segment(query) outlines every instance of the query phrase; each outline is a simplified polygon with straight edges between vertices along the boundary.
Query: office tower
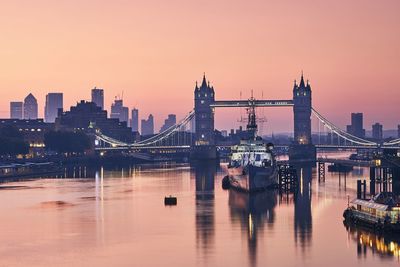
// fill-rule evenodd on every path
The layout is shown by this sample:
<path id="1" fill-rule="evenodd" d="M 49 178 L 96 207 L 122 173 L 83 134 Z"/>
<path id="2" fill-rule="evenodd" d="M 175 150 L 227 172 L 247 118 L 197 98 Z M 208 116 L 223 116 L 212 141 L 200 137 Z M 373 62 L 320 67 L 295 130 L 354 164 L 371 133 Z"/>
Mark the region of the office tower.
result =
<path id="1" fill-rule="evenodd" d="M 10 118 L 13 119 L 22 119 L 23 117 L 23 102 L 10 102 Z"/>
<path id="2" fill-rule="evenodd" d="M 149 135 L 153 135 L 154 133 L 154 119 L 152 114 L 150 114 L 147 120 L 143 119 L 141 121 L 141 135 L 144 136 Z"/>
<path id="3" fill-rule="evenodd" d="M 398 138 L 400 138 L 400 125 L 398 125 Z"/>
<path id="4" fill-rule="evenodd" d="M 104 90 L 99 88 L 96 88 L 96 87 L 92 89 L 91 94 L 92 102 L 94 102 L 97 106 L 101 107 L 102 110 L 104 110 Z"/>
<path id="5" fill-rule="evenodd" d="M 121 99 L 115 99 L 115 100 L 111 107 L 111 111 L 110 118 L 119 119 L 120 122 L 127 122 L 128 124 L 129 116 L 129 110 L 128 108 L 123 106 L 123 100 Z"/>
<path id="6" fill-rule="evenodd" d="M 351 116 L 351 125 L 347 125 L 347 132 L 353 135 L 358 137 L 363 138 L 365 137 L 365 129 L 363 129 L 363 113 L 352 113 Z"/>
<path id="7" fill-rule="evenodd" d="M 48 123 L 54 123 L 56 118 L 57 118 L 58 112 L 59 109 L 63 110 L 63 94 L 61 93 L 49 93 L 46 95 L 45 110 L 45 122 Z"/>
<path id="8" fill-rule="evenodd" d="M 139 130 L 139 113 L 138 109 L 134 108 L 132 109 L 131 118 L 131 127 L 133 132 L 138 132 Z"/>
<path id="9" fill-rule="evenodd" d="M 38 106 L 36 98 L 30 93 L 24 100 L 24 119 L 37 119 L 38 117 Z"/>
<path id="10" fill-rule="evenodd" d="M 166 120 L 165 118 L 164 125 L 161 127 L 160 132 L 162 132 L 166 130 L 172 126 L 176 124 L 176 115 L 174 114 L 169 114 L 167 118 Z"/>
<path id="11" fill-rule="evenodd" d="M 374 139 L 381 140 L 383 137 L 383 125 L 379 123 L 376 123 L 372 125 L 372 136 Z"/>

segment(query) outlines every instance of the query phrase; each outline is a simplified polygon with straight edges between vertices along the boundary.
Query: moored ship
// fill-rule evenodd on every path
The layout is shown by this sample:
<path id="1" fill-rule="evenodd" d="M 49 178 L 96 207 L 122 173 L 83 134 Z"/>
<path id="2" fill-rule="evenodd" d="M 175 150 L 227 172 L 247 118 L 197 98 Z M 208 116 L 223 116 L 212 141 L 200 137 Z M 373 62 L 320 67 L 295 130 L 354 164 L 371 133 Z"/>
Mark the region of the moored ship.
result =
<path id="1" fill-rule="evenodd" d="M 248 138 L 240 141 L 240 144 L 231 147 L 231 152 L 230 161 L 228 165 L 228 176 L 223 181 L 223 186 L 228 187 L 247 192 L 251 192 L 260 191 L 277 186 L 278 180 L 278 172 L 275 157 L 273 151 L 273 144 L 271 143 L 266 144 L 261 137 L 257 136 L 257 128 L 255 106 L 251 104 L 247 110 L 248 112 L 248 122 L 247 126 Z M 251 98 L 249 102 L 254 103 L 253 98 Z"/>

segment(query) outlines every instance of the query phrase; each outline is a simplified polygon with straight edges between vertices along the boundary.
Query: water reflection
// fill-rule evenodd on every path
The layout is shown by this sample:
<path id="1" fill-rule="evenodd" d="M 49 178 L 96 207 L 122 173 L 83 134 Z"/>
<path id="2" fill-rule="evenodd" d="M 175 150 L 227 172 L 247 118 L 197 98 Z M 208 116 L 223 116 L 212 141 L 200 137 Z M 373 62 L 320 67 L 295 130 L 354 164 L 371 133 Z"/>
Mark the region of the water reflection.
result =
<path id="1" fill-rule="evenodd" d="M 382 258 L 391 258 L 393 257 L 400 258 L 400 236 L 388 235 L 381 235 L 371 232 L 366 229 L 363 229 L 350 224 L 345 224 L 348 233 L 349 239 L 350 239 L 357 244 L 357 253 L 358 257 L 366 257 L 369 250 L 373 255 L 378 255 Z"/>
<path id="2" fill-rule="evenodd" d="M 213 249 L 215 234 L 215 214 L 214 191 L 214 179 L 216 171 L 216 162 L 206 162 L 204 163 L 199 163 L 194 166 L 195 180 L 196 206 L 195 205 L 196 219 L 195 217 L 196 225 L 196 247 L 199 248 L 207 254 Z"/>
<path id="3" fill-rule="evenodd" d="M 249 261 L 251 266 L 256 266 L 257 252 L 257 236 L 264 231 L 264 226 L 266 225 L 272 229 L 275 219 L 275 213 L 274 209 L 277 203 L 277 193 L 274 191 L 269 191 L 252 194 L 249 194 L 233 190 L 229 190 L 229 203 L 231 220 L 233 224 L 240 224 L 243 233 L 247 235 L 248 249 Z"/>
<path id="4" fill-rule="evenodd" d="M 312 218 L 311 201 L 312 197 L 311 192 L 312 170 L 313 165 L 309 164 L 310 165 L 302 165 L 294 166 L 297 171 L 297 176 L 299 180 L 299 187 L 297 192 L 295 196 L 294 209 L 294 227 L 295 241 L 297 245 L 299 241 L 300 246 L 304 252 L 304 248 L 311 245 L 312 237 Z"/>

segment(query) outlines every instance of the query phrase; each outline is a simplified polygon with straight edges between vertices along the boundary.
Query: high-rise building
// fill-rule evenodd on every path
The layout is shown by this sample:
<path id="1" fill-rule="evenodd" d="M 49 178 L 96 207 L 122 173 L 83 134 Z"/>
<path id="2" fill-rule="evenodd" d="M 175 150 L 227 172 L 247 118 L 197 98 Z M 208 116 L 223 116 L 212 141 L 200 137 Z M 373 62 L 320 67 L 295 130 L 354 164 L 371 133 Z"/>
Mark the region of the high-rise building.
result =
<path id="1" fill-rule="evenodd" d="M 36 98 L 30 93 L 24 100 L 24 119 L 37 119 L 38 117 L 38 106 Z"/>
<path id="2" fill-rule="evenodd" d="M 398 138 L 400 138 L 400 125 L 398 125 Z"/>
<path id="3" fill-rule="evenodd" d="M 45 116 L 45 122 L 48 123 L 53 123 L 57 117 L 59 110 L 59 109 L 63 110 L 63 93 L 49 93 L 46 95 L 45 110 L 44 114 Z"/>
<path id="4" fill-rule="evenodd" d="M 153 135 L 154 133 L 154 119 L 152 114 L 150 114 L 147 120 L 143 119 L 141 121 L 141 135 L 144 136 L 149 135 Z"/>
<path id="5" fill-rule="evenodd" d="M 162 132 L 166 130 L 172 126 L 176 124 L 176 115 L 174 114 L 169 114 L 167 118 L 166 120 L 165 118 L 164 125 L 161 127 L 160 132 Z"/>
<path id="6" fill-rule="evenodd" d="M 103 110 L 94 103 L 92 102 L 87 102 L 83 100 L 75 106 L 71 107 L 69 111 L 64 112 L 57 117 L 55 123 L 55 130 L 62 131 L 74 131 L 78 130 L 90 133 L 95 128 L 99 129 L 103 134 L 123 142 L 127 142 L 131 143 L 135 140 L 131 130 L 128 126 L 126 122 L 121 122 L 117 119 L 110 119 L 107 115 L 107 111 Z"/>
<path id="7" fill-rule="evenodd" d="M 104 90 L 99 88 L 96 88 L 96 87 L 92 89 L 91 94 L 91 101 L 95 103 L 97 106 L 101 107 L 102 110 L 104 110 Z"/>
<path id="8" fill-rule="evenodd" d="M 123 106 L 123 100 L 121 99 L 115 99 L 115 100 L 111 107 L 111 111 L 110 118 L 119 119 L 120 122 L 127 122 L 128 124 L 129 116 L 129 110 L 128 108 Z"/>
<path id="9" fill-rule="evenodd" d="M 138 109 L 134 108 L 132 109 L 131 118 L 131 127 L 133 132 L 138 132 L 139 130 L 139 113 Z"/>
<path id="10" fill-rule="evenodd" d="M 13 119 L 22 119 L 23 117 L 23 102 L 10 102 L 10 118 Z"/>
<path id="11" fill-rule="evenodd" d="M 353 135 L 358 137 L 363 138 L 365 137 L 365 129 L 363 129 L 363 113 L 352 113 L 351 116 L 351 125 L 347 125 L 347 132 Z"/>
<path id="12" fill-rule="evenodd" d="M 376 123 L 372 125 L 372 137 L 377 140 L 382 140 L 383 136 L 383 125 L 379 123 Z"/>

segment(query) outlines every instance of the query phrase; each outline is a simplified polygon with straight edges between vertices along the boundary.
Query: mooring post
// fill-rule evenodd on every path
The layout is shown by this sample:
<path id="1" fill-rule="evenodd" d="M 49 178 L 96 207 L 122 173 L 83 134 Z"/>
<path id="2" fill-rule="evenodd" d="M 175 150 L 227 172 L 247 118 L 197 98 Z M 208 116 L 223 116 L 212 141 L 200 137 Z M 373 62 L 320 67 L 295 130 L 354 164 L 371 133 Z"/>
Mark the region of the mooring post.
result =
<path id="1" fill-rule="evenodd" d="M 371 196 L 375 195 L 375 167 L 370 167 L 370 194 Z"/>
<path id="2" fill-rule="evenodd" d="M 357 199 L 361 199 L 361 180 L 357 180 Z"/>

